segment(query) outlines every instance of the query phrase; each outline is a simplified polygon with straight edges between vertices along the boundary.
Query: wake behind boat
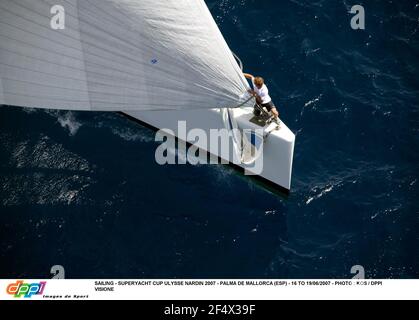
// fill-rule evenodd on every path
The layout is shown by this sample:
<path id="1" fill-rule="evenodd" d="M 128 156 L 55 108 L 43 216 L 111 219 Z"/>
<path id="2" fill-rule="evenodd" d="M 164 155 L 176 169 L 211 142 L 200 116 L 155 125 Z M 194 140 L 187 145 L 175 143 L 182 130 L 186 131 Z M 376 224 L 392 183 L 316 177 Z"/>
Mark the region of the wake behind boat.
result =
<path id="1" fill-rule="evenodd" d="M 88 111 L 119 111 L 156 128 L 176 130 L 179 121 L 186 121 L 188 128 L 200 128 L 206 131 L 219 128 L 240 129 L 263 130 L 263 137 L 255 135 L 247 139 L 244 133 L 231 137 L 239 146 L 236 152 L 227 157 L 215 153 L 227 161 L 237 163 L 246 170 L 252 170 L 248 165 L 256 160 L 246 157 L 246 149 L 256 148 L 256 139 L 263 143 L 263 170 L 256 174 L 282 188 L 290 189 L 295 137 L 283 122 L 279 127 L 272 126 L 266 120 L 253 116 L 253 100 L 248 97 L 249 84 L 203 0 L 88 0 L 84 1 L 70 0 L 63 1 L 37 0 L 1 0 L 0 8 L 0 104 L 26 107 Z"/>

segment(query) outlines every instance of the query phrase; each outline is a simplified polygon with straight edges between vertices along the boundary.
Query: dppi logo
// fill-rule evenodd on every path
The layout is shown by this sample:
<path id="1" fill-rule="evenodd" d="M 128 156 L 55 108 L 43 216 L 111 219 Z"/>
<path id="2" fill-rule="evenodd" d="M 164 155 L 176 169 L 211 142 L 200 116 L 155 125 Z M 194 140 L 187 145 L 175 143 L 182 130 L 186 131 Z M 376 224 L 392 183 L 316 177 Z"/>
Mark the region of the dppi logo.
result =
<path id="1" fill-rule="evenodd" d="M 19 298 L 23 296 L 25 298 L 31 298 L 33 294 L 34 295 L 42 295 L 45 288 L 46 282 L 42 282 L 29 284 L 22 281 L 18 281 L 15 283 L 9 284 L 7 288 L 7 293 L 11 295 L 14 295 L 14 297 Z"/>

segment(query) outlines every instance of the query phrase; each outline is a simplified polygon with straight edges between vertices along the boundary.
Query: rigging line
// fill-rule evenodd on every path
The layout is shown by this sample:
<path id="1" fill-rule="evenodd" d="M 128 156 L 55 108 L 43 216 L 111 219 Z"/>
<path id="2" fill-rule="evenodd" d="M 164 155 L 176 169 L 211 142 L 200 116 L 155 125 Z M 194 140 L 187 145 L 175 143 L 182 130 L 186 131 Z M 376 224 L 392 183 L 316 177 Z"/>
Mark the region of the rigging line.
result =
<path id="1" fill-rule="evenodd" d="M 240 58 L 232 51 L 230 52 L 232 53 L 234 57 L 237 61 L 239 64 L 239 66 L 241 70 L 242 72 L 244 68 L 243 69 L 243 64 Z"/>
<path id="2" fill-rule="evenodd" d="M 234 108 L 239 108 L 246 104 L 254 98 L 255 97 L 251 96 L 249 98 L 242 103 L 232 108 L 236 109 Z"/>
<path id="3" fill-rule="evenodd" d="M 242 72 L 243 72 L 244 68 L 244 66 L 241 59 L 232 51 L 231 52 L 232 54 L 237 61 Z M 250 101 L 255 97 L 251 96 L 250 95 L 249 99 L 248 99 L 239 105 L 233 108 L 239 108 L 241 107 Z M 256 99 L 255 102 L 257 105 Z"/>

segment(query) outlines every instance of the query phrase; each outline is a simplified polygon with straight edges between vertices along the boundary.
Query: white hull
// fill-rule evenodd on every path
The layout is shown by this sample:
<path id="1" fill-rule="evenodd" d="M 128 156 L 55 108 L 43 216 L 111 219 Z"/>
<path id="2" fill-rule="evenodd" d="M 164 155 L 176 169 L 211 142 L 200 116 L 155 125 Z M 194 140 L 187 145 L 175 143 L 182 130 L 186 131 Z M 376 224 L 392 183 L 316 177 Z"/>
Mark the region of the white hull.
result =
<path id="1" fill-rule="evenodd" d="M 272 132 L 266 140 L 264 145 L 263 154 L 263 169 L 259 176 L 282 189 L 290 190 L 291 186 L 291 180 L 294 148 L 295 136 L 285 124 L 281 123 L 280 129 Z M 206 131 L 209 136 L 209 129 L 218 129 L 225 128 L 219 108 L 210 110 L 186 111 L 135 111 L 125 112 L 124 114 L 158 129 L 170 129 L 178 136 L 177 132 L 178 128 L 178 121 L 186 121 L 188 130 L 196 128 L 202 129 Z M 261 129 L 258 126 L 248 121 L 253 117 L 251 108 L 234 109 L 234 116 L 240 129 Z M 236 164 L 241 162 L 234 158 L 236 153 L 232 152 L 226 161 Z M 251 171 L 246 165 L 238 164 L 238 166 L 246 170 Z M 206 151 L 207 147 L 198 145 L 198 146 Z M 219 154 L 214 155 L 222 158 Z M 190 143 L 195 141 L 186 141 Z"/>

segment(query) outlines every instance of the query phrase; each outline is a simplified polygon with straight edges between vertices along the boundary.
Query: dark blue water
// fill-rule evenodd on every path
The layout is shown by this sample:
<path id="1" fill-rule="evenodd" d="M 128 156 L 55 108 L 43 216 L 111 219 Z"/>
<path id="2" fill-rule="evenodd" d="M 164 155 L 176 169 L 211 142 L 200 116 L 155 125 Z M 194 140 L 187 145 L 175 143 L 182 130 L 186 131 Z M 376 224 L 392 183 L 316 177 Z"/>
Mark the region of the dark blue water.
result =
<path id="1" fill-rule="evenodd" d="M 363 265 L 368 278 L 419 278 L 419 80 L 419 3 L 415 1 L 378 1 L 320 0 L 316 1 L 206 0 L 232 49 L 241 56 L 247 71 L 265 77 L 284 121 L 297 135 L 292 191 L 288 199 L 273 194 L 226 166 L 158 166 L 154 159 L 155 145 L 153 132 L 117 114 L 38 111 L 7 107 L 0 107 L 0 278 L 48 278 L 50 267 L 57 264 L 63 265 L 69 278 L 231 277 L 274 278 L 349 278 L 352 265 Z M 350 26 L 350 6 L 363 3 L 366 11 L 366 31 L 353 31 Z"/>

